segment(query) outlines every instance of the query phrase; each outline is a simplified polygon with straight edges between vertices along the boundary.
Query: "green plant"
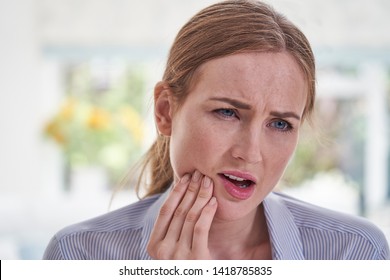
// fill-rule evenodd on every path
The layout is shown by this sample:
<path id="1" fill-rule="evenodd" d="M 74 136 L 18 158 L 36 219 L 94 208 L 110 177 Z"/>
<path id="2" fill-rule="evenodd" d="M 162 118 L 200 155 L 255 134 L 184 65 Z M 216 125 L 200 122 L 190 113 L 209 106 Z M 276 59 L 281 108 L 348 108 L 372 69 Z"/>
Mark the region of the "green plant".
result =
<path id="1" fill-rule="evenodd" d="M 63 151 L 64 157 L 69 164 L 71 169 L 78 166 L 86 166 L 91 165 L 104 167 L 107 171 L 112 182 L 117 182 L 127 169 L 142 152 L 144 132 L 144 124 L 142 116 L 144 95 L 143 86 L 144 82 L 141 76 L 133 71 L 123 71 L 119 78 L 111 81 L 107 87 L 103 89 L 98 87 L 99 81 L 92 79 L 92 70 L 90 65 L 84 64 L 73 68 L 67 82 L 68 97 L 63 102 L 55 115 L 45 124 L 44 133 L 47 137 L 55 141 Z"/>

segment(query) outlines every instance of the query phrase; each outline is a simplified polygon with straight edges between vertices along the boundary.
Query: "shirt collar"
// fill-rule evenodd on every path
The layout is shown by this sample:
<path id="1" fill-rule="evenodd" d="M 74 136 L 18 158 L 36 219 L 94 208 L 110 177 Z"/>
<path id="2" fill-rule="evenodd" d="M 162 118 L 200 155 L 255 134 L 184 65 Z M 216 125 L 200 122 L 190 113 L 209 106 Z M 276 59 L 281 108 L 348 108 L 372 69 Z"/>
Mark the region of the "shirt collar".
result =
<path id="1" fill-rule="evenodd" d="M 271 243 L 273 259 L 280 260 L 297 260 L 304 259 L 303 250 L 303 246 L 300 237 L 299 231 L 294 221 L 294 218 L 282 199 L 276 193 L 270 193 L 263 201 L 265 215 L 267 222 Z M 145 216 L 145 222 L 142 231 L 142 235 L 140 247 L 140 259 L 151 259 L 146 249 L 149 238 L 160 209 L 167 197 L 171 189 L 169 189 L 157 197 L 155 201 L 148 210 Z"/>
<path id="2" fill-rule="evenodd" d="M 303 251 L 303 247 L 300 236 L 299 230 L 294 221 L 294 217 L 293 216 L 279 195 L 275 193 L 270 193 L 263 201 L 265 215 L 267 222 L 273 254 L 273 259 L 280 260 L 300 260 L 304 259 Z"/>

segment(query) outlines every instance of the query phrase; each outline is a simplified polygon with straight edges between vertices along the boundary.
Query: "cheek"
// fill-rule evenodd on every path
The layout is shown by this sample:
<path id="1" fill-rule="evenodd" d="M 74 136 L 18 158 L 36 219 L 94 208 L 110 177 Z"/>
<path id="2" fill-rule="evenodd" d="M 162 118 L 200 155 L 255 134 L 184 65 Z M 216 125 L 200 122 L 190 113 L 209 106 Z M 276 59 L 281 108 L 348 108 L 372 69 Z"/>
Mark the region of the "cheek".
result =
<path id="1" fill-rule="evenodd" d="M 186 121 L 184 125 L 179 125 L 174 129 L 171 137 L 170 150 L 171 161 L 174 172 L 178 177 L 180 177 L 187 173 L 190 173 L 197 169 L 203 173 L 207 174 L 210 166 L 212 166 L 214 157 L 217 153 L 217 149 L 219 148 L 218 139 L 207 126 L 201 124 L 205 124 L 201 119 Z M 188 123 L 192 124 L 189 127 Z"/>
<path id="2" fill-rule="evenodd" d="M 276 170 L 280 171 L 277 173 L 283 173 L 291 158 L 294 152 L 296 147 L 297 139 L 296 137 L 292 137 L 290 138 L 286 138 L 285 141 L 274 141 L 271 149 L 269 149 L 268 158 L 269 161 L 272 162 L 272 167 L 276 172 Z"/>
<path id="3" fill-rule="evenodd" d="M 287 133 L 281 132 L 268 131 L 268 132 L 264 134 L 262 153 L 263 155 L 263 160 L 267 163 L 266 166 L 268 166 L 276 172 L 283 172 L 294 152 L 297 144 L 298 137 L 298 133 L 296 132 Z"/>

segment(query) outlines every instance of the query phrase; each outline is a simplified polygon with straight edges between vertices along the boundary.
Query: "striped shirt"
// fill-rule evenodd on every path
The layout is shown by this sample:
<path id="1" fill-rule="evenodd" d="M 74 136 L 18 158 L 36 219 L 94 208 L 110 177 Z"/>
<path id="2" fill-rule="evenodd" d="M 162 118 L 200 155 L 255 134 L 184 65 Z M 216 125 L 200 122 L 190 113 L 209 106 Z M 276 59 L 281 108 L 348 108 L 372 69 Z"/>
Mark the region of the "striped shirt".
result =
<path id="1" fill-rule="evenodd" d="M 365 219 L 321 208 L 279 193 L 270 193 L 263 202 L 271 243 L 273 259 L 282 260 L 295 260 L 306 259 L 310 260 L 339 259 L 390 259 L 389 247 L 383 233 L 374 225 Z M 147 243 L 160 208 L 169 192 L 165 193 L 147 198 L 130 205 L 84 222 L 67 227 L 56 234 L 51 240 L 44 254 L 43 259 L 116 259 L 151 259 L 146 250 Z"/>

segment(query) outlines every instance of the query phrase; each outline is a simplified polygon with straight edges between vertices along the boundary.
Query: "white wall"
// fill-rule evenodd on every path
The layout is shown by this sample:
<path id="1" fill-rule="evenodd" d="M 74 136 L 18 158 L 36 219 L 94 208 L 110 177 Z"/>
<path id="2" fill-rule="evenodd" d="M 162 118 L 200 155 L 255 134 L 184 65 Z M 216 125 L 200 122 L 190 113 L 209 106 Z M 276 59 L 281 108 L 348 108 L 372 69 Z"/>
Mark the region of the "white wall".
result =
<path id="1" fill-rule="evenodd" d="M 1 41 L 0 62 L 0 130 L 1 136 L 0 155 L 0 186 L 2 193 L 18 191 L 27 194 L 32 194 L 41 191 L 40 184 L 41 179 L 40 144 L 39 140 L 42 115 L 42 95 L 40 89 L 40 80 L 41 64 L 40 51 L 37 38 L 34 0 L 22 0 L 20 1 L 0 1 L 0 35 Z"/>

